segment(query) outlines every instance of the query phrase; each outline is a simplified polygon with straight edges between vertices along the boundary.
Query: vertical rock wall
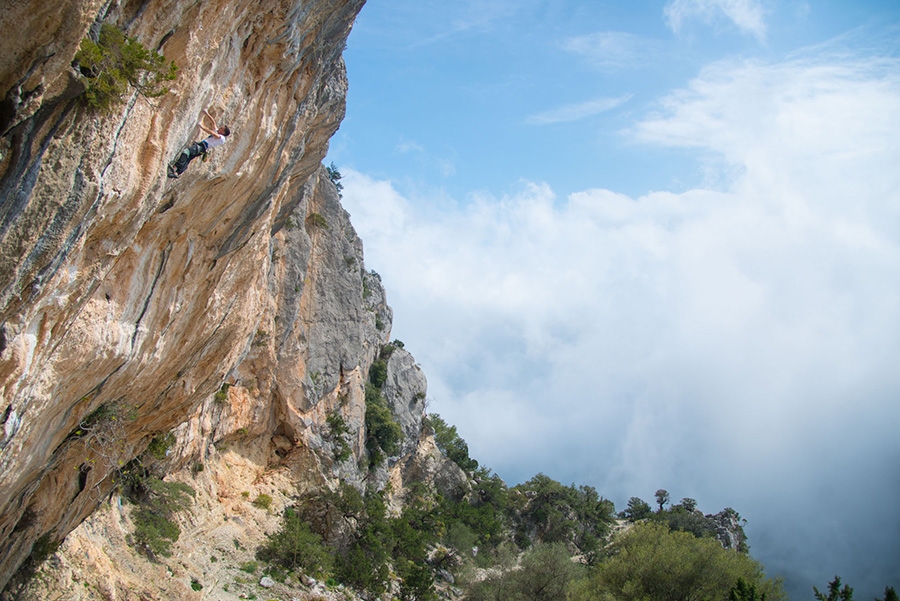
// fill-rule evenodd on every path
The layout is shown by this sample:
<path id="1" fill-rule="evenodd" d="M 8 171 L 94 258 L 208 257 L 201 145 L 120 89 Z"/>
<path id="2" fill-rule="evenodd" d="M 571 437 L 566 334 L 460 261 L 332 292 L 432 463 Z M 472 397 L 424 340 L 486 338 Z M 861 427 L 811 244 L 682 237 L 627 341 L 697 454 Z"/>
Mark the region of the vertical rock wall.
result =
<path id="1" fill-rule="evenodd" d="M 108 497 L 118 468 L 144 449 L 152 438 L 179 426 L 178 454 L 184 465 L 210 452 L 210 443 L 239 436 L 265 442 L 262 462 L 293 457 L 292 469 L 311 486 L 342 474 L 360 484 L 366 475 L 355 464 L 323 465 L 322 419 L 331 411 L 343 411 L 354 435 L 354 458 L 364 464 L 362 389 L 370 362 L 389 333 L 390 314 L 380 287 L 362 265 L 362 247 L 319 164 L 342 117 L 347 84 L 340 54 L 363 0 L 65 0 L 55 3 L 25 0 L 3 8 L 0 50 L 0 460 L 0 589 L 30 554 L 35 541 L 58 542 Z M 112 115 L 94 115 L 76 100 L 85 83 L 70 65 L 81 38 L 102 18 L 179 64 L 179 78 L 168 95 L 152 100 L 133 95 Z M 233 130 L 228 142 L 177 180 L 165 179 L 165 163 L 197 135 L 194 126 L 204 106 Z M 215 392 L 227 388 L 227 402 L 216 401 Z"/>
<path id="2" fill-rule="evenodd" d="M 67 537 L 62 547 L 25 587 L 15 583 L 16 597 L 24 601 L 63 599 L 70 601 L 109 600 L 232 599 L 259 593 L 255 580 L 237 568 L 255 560 L 255 549 L 278 527 L 282 509 L 309 495 L 318 496 L 337 490 L 342 482 L 360 489 L 379 488 L 390 480 L 401 495 L 405 481 L 445 481 L 448 473 L 455 487 L 466 477 L 434 447 L 433 439 L 423 427 L 425 379 L 409 354 L 398 348 L 391 357 L 384 391 L 406 435 L 402 451 L 379 468 L 371 471 L 365 449 L 365 384 L 369 367 L 389 336 L 390 315 L 378 277 L 363 269 L 361 244 L 339 202 L 338 194 L 323 170 L 307 182 L 299 201 L 279 232 L 272 236 L 268 275 L 251 340 L 226 375 L 217 393 L 208 394 L 185 422 L 174 428 L 175 442 L 160 465 L 169 478 L 187 483 L 196 491 L 196 498 L 178 518 L 182 532 L 171 557 L 152 563 L 127 542 L 134 529 L 132 507 L 116 493 Z M 336 413 L 346 422 L 349 456 L 339 459 L 337 440 L 326 419 Z M 252 503 L 262 494 L 273 500 L 267 510 Z M 296 587 L 278 591 L 286 598 L 300 595 Z M 203 584 L 202 593 L 191 588 L 192 581 Z M 335 536 L 346 535 L 336 523 Z"/>

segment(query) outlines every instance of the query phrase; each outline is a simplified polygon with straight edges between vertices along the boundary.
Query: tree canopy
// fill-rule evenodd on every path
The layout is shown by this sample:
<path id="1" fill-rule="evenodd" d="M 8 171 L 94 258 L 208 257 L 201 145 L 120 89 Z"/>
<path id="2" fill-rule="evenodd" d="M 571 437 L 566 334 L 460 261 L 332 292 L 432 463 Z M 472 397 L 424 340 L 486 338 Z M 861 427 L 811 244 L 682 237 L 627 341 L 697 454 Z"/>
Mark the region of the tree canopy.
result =
<path id="1" fill-rule="evenodd" d="M 740 579 L 745 583 L 745 590 L 751 587 L 769 601 L 781 601 L 787 598 L 779 581 L 767 579 L 760 564 L 745 554 L 725 549 L 714 539 L 696 537 L 686 532 L 670 531 L 666 525 L 643 521 L 635 525 L 613 542 L 609 550 L 609 557 L 597 564 L 590 577 L 574 586 L 572 601 L 593 601 L 597 599 L 615 599 L 619 601 L 728 601 L 732 590 Z"/>

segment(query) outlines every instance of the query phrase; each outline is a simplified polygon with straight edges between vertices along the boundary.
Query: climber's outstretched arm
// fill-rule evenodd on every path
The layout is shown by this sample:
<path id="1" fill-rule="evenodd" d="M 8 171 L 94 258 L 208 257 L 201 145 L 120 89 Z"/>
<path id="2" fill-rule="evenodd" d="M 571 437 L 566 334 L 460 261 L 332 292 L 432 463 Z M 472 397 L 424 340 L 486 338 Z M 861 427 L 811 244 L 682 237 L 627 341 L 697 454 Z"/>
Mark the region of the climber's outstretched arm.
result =
<path id="1" fill-rule="evenodd" d="M 218 125 L 214 118 L 211 116 L 207 109 L 204 108 L 203 111 L 204 115 L 208 118 L 213 125 L 212 129 L 216 130 L 218 129 Z"/>
<path id="2" fill-rule="evenodd" d="M 204 126 L 202 118 L 198 124 L 198 127 L 203 131 L 211 135 L 218 135 L 218 126 L 214 118 L 210 115 L 206 108 L 203 109 L 203 114 L 209 119 L 212 124 L 212 129 L 209 129 Z"/>

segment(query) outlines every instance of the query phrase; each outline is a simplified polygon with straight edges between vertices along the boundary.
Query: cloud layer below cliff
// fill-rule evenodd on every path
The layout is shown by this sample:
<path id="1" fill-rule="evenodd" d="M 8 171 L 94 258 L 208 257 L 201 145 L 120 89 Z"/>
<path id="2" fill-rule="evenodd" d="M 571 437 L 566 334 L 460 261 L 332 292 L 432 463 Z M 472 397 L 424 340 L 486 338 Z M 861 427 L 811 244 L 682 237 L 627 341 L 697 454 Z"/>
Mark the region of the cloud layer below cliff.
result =
<path id="1" fill-rule="evenodd" d="M 543 471 L 564 482 L 592 483 L 621 507 L 631 494 L 651 499 L 655 488 L 667 488 L 675 499 L 694 496 L 709 512 L 731 504 L 749 519 L 752 548 L 772 572 L 786 573 L 792 584 L 823 586 L 836 571 L 851 583 L 897 582 L 900 441 L 895 434 L 900 415 L 900 201 L 900 63 L 893 59 L 800 56 L 781 63 L 729 60 L 712 64 L 628 128 L 632 141 L 650 146 L 702 149 L 708 170 L 727 185 L 631 197 L 598 187 L 559 198 L 548 184 L 525 181 L 503 197 L 480 192 L 459 203 L 445 196 L 403 195 L 390 182 L 345 169 L 345 203 L 366 245 L 368 265 L 382 272 L 396 316 L 395 330 L 427 370 L 433 409 L 458 425 L 476 455 L 513 482 Z"/>
<path id="2" fill-rule="evenodd" d="M 367 266 L 381 272 L 395 313 L 395 331 L 425 368 L 433 410 L 458 426 L 476 456 L 513 484 L 542 471 L 561 481 L 592 484 L 622 508 L 632 494 L 651 500 L 656 488 L 668 488 L 674 500 L 693 496 L 707 512 L 731 505 L 748 519 L 752 551 L 773 574 L 784 574 L 793 599 L 808 598 L 838 573 L 865 599 L 900 581 L 900 521 L 895 508 L 900 492 L 900 403 L 900 66 L 896 42 L 900 16 L 885 3 L 831 4 L 674 0 L 652 10 L 607 3 L 471 0 L 455 5 L 401 0 L 359 24 L 348 53 L 351 82 L 350 112 L 331 154 L 345 174 L 345 204 L 366 245 Z"/>

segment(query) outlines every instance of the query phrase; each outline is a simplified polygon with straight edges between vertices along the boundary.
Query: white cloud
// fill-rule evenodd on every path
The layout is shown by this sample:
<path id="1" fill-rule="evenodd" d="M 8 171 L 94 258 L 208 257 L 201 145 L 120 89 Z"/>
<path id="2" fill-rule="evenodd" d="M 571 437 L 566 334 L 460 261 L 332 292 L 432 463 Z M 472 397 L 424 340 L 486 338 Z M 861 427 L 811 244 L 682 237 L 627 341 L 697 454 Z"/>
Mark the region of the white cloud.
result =
<path id="1" fill-rule="evenodd" d="M 872 59 L 806 60 L 770 65 L 755 62 L 719 62 L 708 67 L 684 89 L 663 98 L 660 111 L 634 126 L 635 139 L 651 145 L 704 149 L 728 164 L 739 166 L 746 172 L 740 183 L 763 195 L 773 186 L 783 207 L 799 219 L 802 212 L 812 210 L 811 203 L 818 205 L 812 214 L 817 216 L 825 205 L 833 204 L 834 210 L 869 221 L 884 209 L 896 210 L 897 198 L 886 199 L 884 185 L 896 187 L 900 180 L 895 167 L 900 156 L 897 143 L 885 133 L 900 130 L 900 111 L 896 110 L 900 85 L 900 60 Z"/>
<path id="2" fill-rule="evenodd" d="M 424 149 L 418 142 L 404 138 L 401 138 L 397 144 L 396 150 L 402 154 L 413 152 L 416 153 L 423 153 Z"/>
<path id="3" fill-rule="evenodd" d="M 779 63 L 723 62 L 704 69 L 687 87 L 664 98 L 657 113 L 636 124 L 630 132 L 636 141 L 656 147 L 700 148 L 735 178 L 719 191 L 655 192 L 636 199 L 597 187 L 560 200 L 546 184 L 527 183 L 504 197 L 474 196 L 463 202 L 403 197 L 392 184 L 344 169 L 345 203 L 366 245 L 367 264 L 382 273 L 395 314 L 395 331 L 429 374 L 431 407 L 460 428 L 475 456 L 514 480 L 542 470 L 563 481 L 590 482 L 618 502 L 666 486 L 675 497 L 692 496 L 716 509 L 731 504 L 754 523 L 763 551 L 788 535 L 789 524 L 816 520 L 817 506 L 839 525 L 804 548 L 818 585 L 834 575 L 829 553 L 850 536 L 877 536 L 897 495 L 896 460 L 900 454 L 895 429 L 900 417 L 900 207 L 900 62 L 843 59 Z M 843 576 L 867 568 L 861 563 L 839 568 Z M 900 553 L 895 539 L 878 557 Z M 781 491 L 777 511 L 772 509 L 772 490 Z M 836 474 L 853 486 L 835 487 Z M 765 535 L 783 527 L 779 537 Z"/>
<path id="4" fill-rule="evenodd" d="M 576 121 L 596 115 L 613 109 L 627 102 L 634 95 L 628 94 L 619 97 L 611 98 L 607 97 L 595 99 L 580 103 L 569 104 L 530 116 L 525 121 L 530 124 L 542 125 Z"/>
<path id="5" fill-rule="evenodd" d="M 498 25 L 511 19 L 523 8 L 521 0 L 465 0 L 449 3 L 433 0 L 418 0 L 414 2 L 400 3 L 396 6 L 397 28 L 403 28 L 408 36 L 417 40 L 410 46 L 414 48 L 444 42 L 455 37 L 472 33 L 486 34 L 494 31 Z M 425 29 L 410 28 L 408 23 L 427 24 Z"/>
<path id="6" fill-rule="evenodd" d="M 658 52 L 658 42 L 628 32 L 610 31 L 604 31 L 570 38 L 563 43 L 563 49 L 583 57 L 596 66 L 606 70 L 614 70 L 639 67 L 649 64 Z"/>
<path id="7" fill-rule="evenodd" d="M 723 16 L 732 22 L 743 31 L 751 33 L 760 39 L 765 38 L 766 28 L 764 11 L 758 0 L 673 0 L 665 6 L 664 11 L 669 27 L 676 33 L 680 31 L 684 22 L 693 18 L 698 18 L 707 23 L 712 23 Z"/>

